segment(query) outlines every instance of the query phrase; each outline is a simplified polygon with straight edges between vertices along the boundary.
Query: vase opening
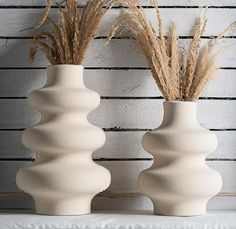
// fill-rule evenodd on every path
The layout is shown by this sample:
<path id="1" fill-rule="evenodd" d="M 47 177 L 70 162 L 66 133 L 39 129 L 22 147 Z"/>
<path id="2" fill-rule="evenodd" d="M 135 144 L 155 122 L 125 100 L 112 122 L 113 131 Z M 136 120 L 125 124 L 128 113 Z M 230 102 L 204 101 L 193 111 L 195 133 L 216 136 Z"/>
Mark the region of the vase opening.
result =
<path id="1" fill-rule="evenodd" d="M 164 102 L 163 103 L 163 107 L 164 111 L 162 124 L 161 125 L 162 127 L 166 125 L 171 125 L 186 126 L 199 125 L 197 118 L 197 104 L 196 102 L 182 101 L 174 101 L 172 102 L 166 101 Z"/>

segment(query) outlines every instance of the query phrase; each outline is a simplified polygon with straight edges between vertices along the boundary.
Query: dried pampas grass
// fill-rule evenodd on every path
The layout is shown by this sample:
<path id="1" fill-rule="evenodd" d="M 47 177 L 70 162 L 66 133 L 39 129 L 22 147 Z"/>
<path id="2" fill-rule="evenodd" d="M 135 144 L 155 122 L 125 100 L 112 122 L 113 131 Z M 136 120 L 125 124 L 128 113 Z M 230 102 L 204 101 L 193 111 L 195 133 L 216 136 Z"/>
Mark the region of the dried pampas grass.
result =
<path id="1" fill-rule="evenodd" d="M 45 12 L 42 18 L 36 23 L 35 28 L 40 28 L 47 20 L 51 25 L 53 31 L 38 32 L 31 43 L 29 57 L 30 55 L 30 61 L 33 61 L 38 50 L 39 49 L 43 50 L 51 64 L 74 64 L 78 65 L 82 64 L 86 53 L 92 41 L 95 37 L 103 17 L 116 0 L 89 0 L 84 9 L 78 9 L 76 0 L 67 0 L 64 5 L 62 4 L 58 4 L 59 20 L 59 24 L 49 16 L 52 0 L 47 0 L 47 7 L 45 8 Z"/>
<path id="2" fill-rule="evenodd" d="M 202 47 L 201 44 L 201 37 L 203 34 L 207 23 L 206 10 L 193 28 L 193 37 L 191 41 L 190 47 L 187 55 L 184 55 L 184 52 L 179 43 L 175 24 L 172 23 L 167 34 L 167 40 L 164 36 L 162 19 L 157 5 L 157 1 L 153 0 L 150 2 L 155 6 L 158 24 L 158 32 L 154 29 L 151 23 L 147 18 L 144 10 L 140 5 L 138 0 L 116 0 L 121 4 L 128 8 L 120 16 L 117 21 L 113 26 L 108 37 L 108 42 L 120 28 L 122 33 L 123 30 L 129 30 L 137 41 L 147 60 L 151 68 L 152 74 L 166 101 L 194 101 L 198 99 L 206 85 L 218 69 L 218 62 L 222 53 L 222 49 L 216 50 L 215 49 L 222 37 L 236 26 L 236 22 L 234 22 L 227 28 L 216 38 L 212 40 L 207 44 Z"/>

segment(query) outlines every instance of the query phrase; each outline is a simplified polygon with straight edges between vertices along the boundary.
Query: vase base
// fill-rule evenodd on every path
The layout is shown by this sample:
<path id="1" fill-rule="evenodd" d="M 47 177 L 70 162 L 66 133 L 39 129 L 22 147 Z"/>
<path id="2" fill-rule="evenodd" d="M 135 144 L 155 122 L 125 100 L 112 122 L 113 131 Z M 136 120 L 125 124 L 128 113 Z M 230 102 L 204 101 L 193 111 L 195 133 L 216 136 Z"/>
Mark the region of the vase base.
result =
<path id="1" fill-rule="evenodd" d="M 180 204 L 172 205 L 172 206 L 168 204 L 160 204 L 161 203 L 154 205 L 154 214 L 158 215 L 175 216 L 183 217 L 194 216 L 204 215 L 206 212 L 206 204 L 188 204 Z"/>
<path id="2" fill-rule="evenodd" d="M 68 200 L 59 200 L 55 201 L 49 200 L 35 199 L 35 209 L 37 214 L 46 215 L 65 216 L 79 215 L 90 214 L 91 212 L 91 202 L 92 198 L 87 199 L 89 198 L 82 197 L 84 198 L 79 198 Z"/>

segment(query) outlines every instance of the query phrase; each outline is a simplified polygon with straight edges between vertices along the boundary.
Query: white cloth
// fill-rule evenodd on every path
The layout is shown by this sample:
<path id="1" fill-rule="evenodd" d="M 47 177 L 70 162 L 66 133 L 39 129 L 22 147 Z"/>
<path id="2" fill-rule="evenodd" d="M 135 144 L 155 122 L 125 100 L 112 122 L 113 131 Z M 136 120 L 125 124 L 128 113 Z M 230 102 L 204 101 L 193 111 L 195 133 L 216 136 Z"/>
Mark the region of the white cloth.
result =
<path id="1" fill-rule="evenodd" d="M 159 216 L 148 214 L 132 213 L 134 214 L 126 213 L 96 213 L 80 216 L 48 216 L 38 215 L 25 211 L 20 211 L 16 212 L 12 211 L 5 212 L 1 210 L 0 215 L 0 229 L 236 229 L 236 211 L 212 211 L 203 216 L 187 217 L 179 217 Z"/>

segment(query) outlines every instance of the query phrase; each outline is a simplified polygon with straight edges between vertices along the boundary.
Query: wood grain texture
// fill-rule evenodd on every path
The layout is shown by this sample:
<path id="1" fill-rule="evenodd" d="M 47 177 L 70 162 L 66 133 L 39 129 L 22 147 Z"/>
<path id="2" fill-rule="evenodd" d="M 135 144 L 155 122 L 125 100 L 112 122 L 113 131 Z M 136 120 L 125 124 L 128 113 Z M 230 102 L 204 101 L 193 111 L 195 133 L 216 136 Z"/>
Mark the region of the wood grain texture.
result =
<path id="1" fill-rule="evenodd" d="M 146 152 L 144 150 L 141 144 L 141 139 L 145 132 L 146 131 L 107 131 L 106 134 L 106 142 L 104 146 L 93 154 L 93 159 L 126 159 L 139 158 L 137 159 L 146 158 L 152 158 L 152 156 Z M 0 144 L 1 148 L 0 153 L 0 159 L 13 159 L 24 158 L 31 159 L 35 158 L 34 153 L 24 147 L 21 143 L 21 131 L 0 131 Z M 218 145 L 217 150 L 213 153 L 207 156 L 208 159 L 236 159 L 236 150 L 235 152 L 236 144 L 236 131 L 214 131 L 218 138 Z"/>
<path id="2" fill-rule="evenodd" d="M 128 100 L 125 99 L 121 100 L 114 100 L 102 100 L 100 107 L 91 113 L 89 115 L 89 121 L 101 127 L 110 128 L 110 127 L 127 128 L 150 128 L 152 129 L 158 127 L 162 120 L 163 113 L 162 106 L 162 100 L 150 99 Z M 219 129 L 223 129 L 236 128 L 236 118 L 235 114 L 236 110 L 236 100 L 200 100 L 198 103 L 198 119 L 201 125 L 207 128 Z"/>
<path id="3" fill-rule="evenodd" d="M 37 30 L 31 29 L 27 29 L 34 26 L 38 20 L 42 17 L 44 9 L 0 9 L 0 36 L 9 37 L 18 37 L 33 36 Z M 178 35 L 183 36 L 190 36 L 192 27 L 195 23 L 196 18 L 198 18 L 200 14 L 201 9 L 197 8 L 162 8 L 161 13 L 164 24 L 164 28 L 166 31 L 168 30 L 170 21 L 174 21 L 177 25 L 177 29 Z M 203 36 L 213 36 L 218 34 L 231 23 L 236 20 L 236 8 L 230 9 L 213 8 L 208 10 L 207 17 L 208 15 L 208 23 L 205 31 Z M 111 9 L 105 16 L 102 24 L 98 32 L 98 36 L 107 36 L 109 30 L 116 20 L 120 13 L 122 9 Z M 154 26 L 154 28 L 158 28 L 157 25 L 156 14 L 155 9 L 145 9 L 146 14 Z M 57 9 L 51 9 L 51 18 L 57 18 Z M 43 30 L 49 29 L 52 27 L 46 26 L 39 30 Z M 236 31 L 232 31 L 231 35 L 236 35 Z M 219 26 L 214 26 L 216 24 Z"/>
<path id="4" fill-rule="evenodd" d="M 34 124 L 39 121 L 40 117 L 39 113 L 29 106 L 26 100 L 17 100 L 12 99 L 8 100 L 0 100 L 1 113 L 0 114 L 0 128 L 3 129 L 12 128 L 12 129 L 32 126 Z"/>
<path id="5" fill-rule="evenodd" d="M 207 5 L 218 6 L 236 6 L 236 2 L 233 0 L 160 0 L 159 3 L 160 6 L 180 6 L 178 5 L 187 6 L 203 6 Z M 45 6 L 45 0 L 0 0 L 0 6 Z M 140 3 L 144 6 L 150 6 L 150 2 L 147 0 L 140 0 Z M 86 3 L 88 1 L 86 0 L 79 0 L 78 2 L 82 5 Z"/>
<path id="6" fill-rule="evenodd" d="M 25 158 L 33 158 L 35 157 L 34 153 L 24 147 L 21 142 L 21 131 L 0 131 L 0 144 L 1 148 L 0 153 L 0 159 L 6 158 L 10 159 Z"/>
<path id="7" fill-rule="evenodd" d="M 29 165 L 29 162 L 19 161 L 20 162 L 16 161 L 10 162 L 0 161 L 0 175 L 1 173 L 0 180 L 0 192 L 14 192 L 18 191 L 19 193 L 19 190 L 16 185 L 15 178 L 17 171 L 21 168 L 25 166 Z"/>
<path id="8" fill-rule="evenodd" d="M 0 209 L 4 209 L 4 211 L 7 211 L 7 209 L 20 209 L 18 210 L 27 209 L 34 209 L 34 204 L 33 200 L 30 196 L 23 193 L 10 193 L 8 194 L 4 193 L 0 193 Z"/>
<path id="9" fill-rule="evenodd" d="M 109 44 L 105 46 L 106 40 L 104 39 L 94 40 L 91 46 L 87 53 L 84 63 L 85 67 L 101 68 L 110 67 L 147 67 L 146 62 L 141 53 L 135 41 L 134 40 L 116 39 L 112 40 Z M 48 61 L 46 60 L 44 55 L 40 52 L 35 60 L 32 64 L 29 63 L 28 52 L 28 48 L 30 43 L 30 39 L 0 39 L 0 68 L 33 67 L 45 67 L 48 65 Z M 224 57 L 220 63 L 221 67 L 236 67 L 236 46 L 235 39 L 222 39 L 221 47 L 225 47 L 225 53 Z M 181 40 L 182 44 L 181 45 L 187 50 L 189 46 L 189 39 Z M 202 43 L 209 42 L 209 39 L 203 39 Z"/>
<path id="10" fill-rule="evenodd" d="M 128 132 L 106 132 L 106 142 L 104 146 L 100 149 L 96 151 L 93 155 L 94 159 L 105 158 L 116 158 L 120 159 L 125 158 L 127 159 L 132 158 L 151 158 L 153 157 L 144 150 L 141 144 L 142 135 L 146 132 L 142 131 L 137 132 L 131 131 L 132 132 L 126 131 Z M 215 158 L 222 159 L 226 158 L 229 159 L 236 159 L 236 150 L 235 152 L 236 144 L 236 131 L 214 131 L 218 139 L 218 146 L 215 152 L 207 156 L 208 159 L 217 159 Z"/>
<path id="11" fill-rule="evenodd" d="M 154 99 L 121 99 L 123 100 L 115 99 L 101 100 L 100 106 L 89 114 L 88 119 L 90 122 L 102 128 L 147 128 L 152 129 L 158 127 L 162 120 L 163 113 L 162 100 Z M 211 129 L 225 129 L 236 128 L 236 118 L 235 114 L 236 110 L 236 100 L 200 100 L 198 103 L 198 119 L 202 126 Z M 4 99 L 0 101 L 1 112 L 0 115 L 0 129 L 6 129 L 25 128 L 31 126 L 40 120 L 40 114 L 32 108 L 29 105 L 25 99 Z"/>
<path id="12" fill-rule="evenodd" d="M 108 189 L 109 191 L 118 192 L 138 192 L 139 190 L 137 182 L 138 180 L 138 176 L 141 171 L 150 167 L 153 162 L 151 161 L 125 161 L 121 162 L 103 161 L 104 162 L 97 162 L 110 170 L 112 177 L 111 185 Z M 219 172 L 222 176 L 223 180 L 223 186 L 221 192 L 236 192 L 236 162 L 210 161 L 206 163 L 212 168 Z"/>
<path id="13" fill-rule="evenodd" d="M 0 97 L 23 97 L 27 96 L 31 93 L 30 92 L 43 86 L 46 81 L 46 70 L 36 70 L 38 69 L 30 70 L 32 69 L 24 70 L 20 69 L 22 70 L 16 69 L 18 70 L 11 69 L 5 70 L 1 69 L 0 72 L 0 77 L 1 81 L 0 88 Z"/>
<path id="14" fill-rule="evenodd" d="M 150 70 L 105 70 L 101 69 L 99 70 L 85 70 L 84 75 L 84 81 L 87 87 L 98 92 L 101 96 L 110 97 L 158 97 L 162 95 L 151 75 Z M 15 69 L 8 70 L 0 69 L 0 77 L 1 81 L 0 88 L 0 97 L 23 97 L 28 96 L 30 92 L 43 86 L 46 80 L 46 69 Z M 236 97 L 236 70 L 219 70 L 214 79 L 209 84 L 202 96 L 207 97 Z"/>
<path id="15" fill-rule="evenodd" d="M 107 191 L 118 192 L 139 192 L 138 183 L 138 177 L 139 173 L 145 169 L 149 168 L 153 162 L 151 161 L 98 161 L 97 163 L 109 169 L 111 173 L 112 177 L 111 184 Z M 0 161 L 0 181 L 1 185 L 0 188 L 0 192 L 16 192 L 20 190 L 16 186 L 15 179 L 15 175 L 19 168 L 28 165 L 33 162 L 15 161 Z M 222 192 L 236 192 L 236 161 L 229 161 L 225 162 L 219 161 L 208 161 L 207 164 L 213 168 L 221 174 L 223 178 L 223 183 Z"/>

